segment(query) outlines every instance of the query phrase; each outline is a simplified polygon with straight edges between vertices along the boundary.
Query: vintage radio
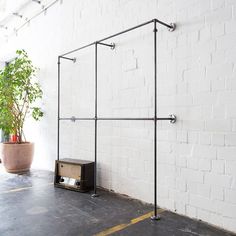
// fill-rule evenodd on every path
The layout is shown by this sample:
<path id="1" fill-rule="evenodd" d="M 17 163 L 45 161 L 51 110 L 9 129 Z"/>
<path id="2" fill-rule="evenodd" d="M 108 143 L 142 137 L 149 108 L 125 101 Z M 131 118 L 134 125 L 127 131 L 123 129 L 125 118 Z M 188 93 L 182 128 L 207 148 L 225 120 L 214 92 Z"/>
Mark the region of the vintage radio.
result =
<path id="1" fill-rule="evenodd" d="M 79 160 L 75 159 L 65 158 L 66 159 L 56 160 L 55 165 L 55 170 L 54 185 L 57 187 L 73 190 L 77 191 L 84 192 L 91 190 L 94 188 L 94 162 L 83 160 Z"/>

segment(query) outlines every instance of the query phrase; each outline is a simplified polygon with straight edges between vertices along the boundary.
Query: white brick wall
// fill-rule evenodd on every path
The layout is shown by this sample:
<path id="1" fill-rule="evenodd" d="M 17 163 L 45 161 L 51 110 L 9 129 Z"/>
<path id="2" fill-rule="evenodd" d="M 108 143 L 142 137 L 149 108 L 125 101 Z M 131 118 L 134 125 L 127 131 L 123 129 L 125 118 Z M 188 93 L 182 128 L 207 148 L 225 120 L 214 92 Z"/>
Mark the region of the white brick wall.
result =
<path id="1" fill-rule="evenodd" d="M 172 125 L 167 122 L 158 122 L 158 205 L 191 217 L 201 219 L 232 231 L 236 231 L 236 106 L 236 55 L 235 0 L 208 0 L 204 1 L 156 0 L 144 1 L 140 0 L 90 1 L 80 1 L 72 0 L 57 4 L 44 15 L 37 18 L 8 42 L 0 45 L 1 59 L 17 48 L 25 48 L 40 69 L 39 76 L 44 92 L 43 106 L 45 113 L 44 119 L 36 125 L 29 122 L 27 128 L 28 137 L 37 143 L 34 167 L 52 169 L 56 155 L 56 66 L 57 56 L 66 51 L 153 18 L 158 18 L 164 21 L 177 23 L 177 30 L 171 33 L 162 27 L 158 27 L 158 115 L 164 117 L 174 112 L 178 117 L 178 122 Z M 153 40 L 152 27 L 147 27 L 113 40 L 117 45 L 116 50 L 112 51 L 106 48 L 99 48 L 99 68 L 99 114 L 106 116 L 153 116 L 153 73 L 152 50 Z M 153 203 L 153 124 L 149 122 L 100 122 L 99 127 L 98 179 L 101 186 Z M 89 49 L 80 54 L 76 53 L 72 55 L 79 58 L 78 63 L 74 64 L 63 62 L 62 73 L 64 91 L 63 96 L 63 115 L 81 115 L 88 116 L 93 115 L 93 77 L 93 50 Z M 62 140 L 62 156 L 71 156 L 93 160 L 93 125 L 89 122 L 63 123 Z"/>

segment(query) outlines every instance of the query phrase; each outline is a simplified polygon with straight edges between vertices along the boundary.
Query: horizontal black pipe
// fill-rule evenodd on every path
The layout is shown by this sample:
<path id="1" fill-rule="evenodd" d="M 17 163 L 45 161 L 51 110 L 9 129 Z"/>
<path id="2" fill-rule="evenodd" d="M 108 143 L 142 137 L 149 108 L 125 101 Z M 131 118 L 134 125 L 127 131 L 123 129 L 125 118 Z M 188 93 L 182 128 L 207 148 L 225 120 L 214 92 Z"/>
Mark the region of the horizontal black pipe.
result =
<path id="1" fill-rule="evenodd" d="M 110 119 L 110 121 L 115 120 L 153 120 L 153 118 L 96 118 L 99 120 L 109 121 Z"/>
<path id="2" fill-rule="evenodd" d="M 95 118 L 82 118 L 72 117 L 70 118 L 59 118 L 59 120 L 63 120 L 64 121 L 69 120 L 70 121 L 83 120 L 95 120 Z"/>
<path id="3" fill-rule="evenodd" d="M 73 61 L 74 63 L 76 60 L 76 58 L 72 58 L 61 56 L 60 57 L 60 58 Z"/>
<path id="4" fill-rule="evenodd" d="M 90 43 L 81 47 L 78 48 L 70 51 L 61 55 L 60 57 L 63 57 L 64 56 L 72 53 L 86 48 L 91 46 L 95 44 L 95 42 L 91 43 Z"/>
<path id="5" fill-rule="evenodd" d="M 148 21 L 133 27 L 125 30 L 123 31 L 121 31 L 117 33 L 104 38 L 97 41 L 97 42 L 101 42 L 109 39 L 120 35 L 128 32 L 141 27 L 149 24 L 154 22 L 154 18 L 153 20 Z"/>
<path id="6" fill-rule="evenodd" d="M 96 118 L 84 118 L 73 117 L 69 118 L 59 118 L 59 120 L 65 120 L 63 121 L 70 120 L 68 121 L 84 120 L 102 120 L 106 121 L 121 120 L 155 120 L 155 118 L 134 118 L 136 117 L 132 118 L 98 118 L 100 117 Z M 156 120 L 169 120 L 171 121 L 176 119 L 170 117 L 162 118 L 158 118 L 157 116 Z"/>
<path id="7" fill-rule="evenodd" d="M 167 24 L 157 19 L 151 19 L 153 20 L 148 21 L 133 27 L 117 33 L 104 38 L 91 43 L 86 45 L 73 50 L 63 54 L 60 56 L 62 57 L 69 54 L 80 50 L 88 47 L 93 45 L 97 43 L 101 43 L 101 42 L 109 39 L 120 35 L 128 32 L 141 27 L 147 25 L 151 23 L 156 22 L 167 27 L 171 29 L 172 27 L 173 29 L 173 26 L 169 24 Z"/>
<path id="8" fill-rule="evenodd" d="M 98 42 L 96 43 L 104 46 L 107 46 L 113 48 L 114 46 L 114 44 L 109 44 Z"/>
<path id="9" fill-rule="evenodd" d="M 156 22 L 169 28 L 170 29 L 174 28 L 173 27 L 173 25 L 169 24 L 168 24 L 157 19 L 154 19 L 155 22 L 156 20 Z"/>
<path id="10" fill-rule="evenodd" d="M 157 116 L 156 120 L 174 120 L 174 118 L 169 118 L 171 117 L 165 118 L 158 118 Z"/>

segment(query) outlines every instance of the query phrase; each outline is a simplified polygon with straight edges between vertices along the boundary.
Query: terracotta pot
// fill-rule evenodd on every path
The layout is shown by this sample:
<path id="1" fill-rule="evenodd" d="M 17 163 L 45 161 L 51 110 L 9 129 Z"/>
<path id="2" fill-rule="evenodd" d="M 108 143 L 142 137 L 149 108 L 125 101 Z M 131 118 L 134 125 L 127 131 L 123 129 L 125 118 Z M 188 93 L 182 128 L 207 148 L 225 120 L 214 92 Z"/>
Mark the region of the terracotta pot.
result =
<path id="1" fill-rule="evenodd" d="M 1 146 L 1 156 L 2 162 L 7 172 L 12 173 L 18 173 L 28 171 L 30 168 L 32 163 L 34 151 L 34 143 L 31 143 L 28 142 L 20 144 L 12 143 L 2 143 Z"/>

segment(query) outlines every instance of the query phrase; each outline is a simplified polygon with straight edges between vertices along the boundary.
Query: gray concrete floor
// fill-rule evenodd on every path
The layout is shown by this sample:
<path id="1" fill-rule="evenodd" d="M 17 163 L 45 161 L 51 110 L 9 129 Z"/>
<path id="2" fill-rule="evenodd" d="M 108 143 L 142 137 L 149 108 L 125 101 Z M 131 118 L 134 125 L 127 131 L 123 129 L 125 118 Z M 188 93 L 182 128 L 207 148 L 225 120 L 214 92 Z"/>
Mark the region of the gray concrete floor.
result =
<path id="1" fill-rule="evenodd" d="M 166 211 L 161 213 L 162 219 L 159 221 L 152 221 L 145 215 L 153 210 L 153 206 L 135 200 L 112 193 L 100 190 L 100 197 L 92 199 L 90 193 L 80 193 L 53 187 L 53 172 L 33 170 L 29 173 L 22 175 L 14 175 L 5 173 L 0 166 L 0 236 L 79 236 L 100 235 L 98 236 L 111 235 L 122 235 L 147 236 L 151 235 L 166 236 L 175 235 L 183 236 L 187 235 L 228 236 L 233 234 L 219 229 L 199 221 L 194 220 Z"/>

